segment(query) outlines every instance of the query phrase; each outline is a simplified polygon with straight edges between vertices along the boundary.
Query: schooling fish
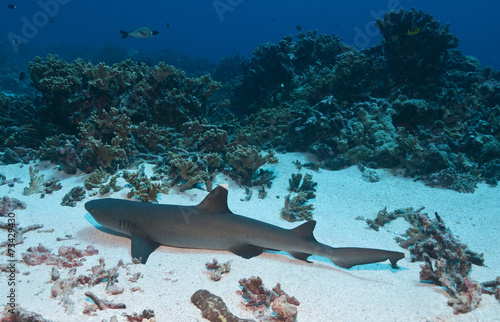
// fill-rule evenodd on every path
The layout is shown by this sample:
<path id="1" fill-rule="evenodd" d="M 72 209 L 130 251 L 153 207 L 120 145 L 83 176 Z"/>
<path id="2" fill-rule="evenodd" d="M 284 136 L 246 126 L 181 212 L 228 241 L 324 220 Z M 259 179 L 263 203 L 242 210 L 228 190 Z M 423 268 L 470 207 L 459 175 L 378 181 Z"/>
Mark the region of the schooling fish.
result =
<path id="1" fill-rule="evenodd" d="M 12 9 L 16 9 L 18 7 L 14 6 L 16 5 L 10 4 L 9 3 L 8 8 Z"/>
<path id="2" fill-rule="evenodd" d="M 344 268 L 389 260 L 392 266 L 396 267 L 397 261 L 405 257 L 405 253 L 369 248 L 336 248 L 317 242 L 313 234 L 316 222 L 309 221 L 293 229 L 286 229 L 260 221 L 232 213 L 227 206 L 228 189 L 224 186 L 219 186 L 206 196 L 202 202 L 195 206 L 163 205 L 137 202 L 110 198 L 93 200 L 86 203 L 85 208 L 100 225 L 131 236 L 131 255 L 145 264 L 151 253 L 161 245 L 184 248 L 226 250 L 247 259 L 260 255 L 265 250 L 280 250 L 288 252 L 294 258 L 305 261 L 313 254 L 329 258 L 335 264 Z"/>
<path id="3" fill-rule="evenodd" d="M 154 31 L 147 27 L 139 27 L 129 32 L 123 31 L 125 30 L 120 30 L 120 33 L 122 33 L 122 39 L 127 37 L 136 38 L 150 38 L 159 33 L 158 31 Z"/>

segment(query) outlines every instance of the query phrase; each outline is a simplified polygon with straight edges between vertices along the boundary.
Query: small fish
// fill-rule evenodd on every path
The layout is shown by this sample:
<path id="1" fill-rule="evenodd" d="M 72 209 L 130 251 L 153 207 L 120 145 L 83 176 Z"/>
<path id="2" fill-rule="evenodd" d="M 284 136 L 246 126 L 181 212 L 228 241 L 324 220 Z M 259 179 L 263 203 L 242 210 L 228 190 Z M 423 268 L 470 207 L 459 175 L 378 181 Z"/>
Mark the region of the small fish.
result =
<path id="1" fill-rule="evenodd" d="M 408 28 L 406 35 L 411 36 L 418 34 L 420 31 L 420 29 L 418 28 L 410 28 L 409 30 Z"/>
<path id="2" fill-rule="evenodd" d="M 10 5 L 9 3 L 8 8 L 13 9 L 17 9 L 17 7 L 15 5 L 11 4 Z"/>
<path id="3" fill-rule="evenodd" d="M 170 26 L 168 22 L 166 24 L 167 29 L 168 28 L 170 27 Z"/>
<path id="4" fill-rule="evenodd" d="M 121 30 L 120 29 L 120 33 L 122 33 L 122 39 L 127 38 L 125 37 L 140 38 L 150 38 L 159 33 L 158 31 L 154 31 L 147 27 L 140 27 L 128 32 Z"/>
<path id="5" fill-rule="evenodd" d="M 298 31 L 302 31 L 302 26 L 301 25 L 297 25 L 296 28 Z"/>
<path id="6" fill-rule="evenodd" d="M 21 81 L 26 77 L 26 73 L 25 72 L 21 72 L 19 75 L 19 80 Z"/>
<path id="7" fill-rule="evenodd" d="M 54 21 L 54 20 L 52 16 L 50 18 L 49 16 L 49 20 L 52 24 Z"/>

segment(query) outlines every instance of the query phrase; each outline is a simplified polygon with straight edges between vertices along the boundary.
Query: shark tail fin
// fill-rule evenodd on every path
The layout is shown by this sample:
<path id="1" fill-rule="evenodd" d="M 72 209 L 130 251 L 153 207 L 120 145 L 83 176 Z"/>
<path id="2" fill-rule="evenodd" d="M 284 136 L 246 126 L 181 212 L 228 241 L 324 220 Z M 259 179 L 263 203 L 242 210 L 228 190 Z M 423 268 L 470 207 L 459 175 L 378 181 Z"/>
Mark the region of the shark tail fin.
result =
<path id="1" fill-rule="evenodd" d="M 358 265 L 375 263 L 389 260 L 393 268 L 397 268 L 397 261 L 405 257 L 405 254 L 401 252 L 390 251 L 377 249 L 363 248 L 336 248 L 330 247 L 327 251 L 328 255 L 327 257 L 336 265 L 348 269 L 354 266 Z"/>

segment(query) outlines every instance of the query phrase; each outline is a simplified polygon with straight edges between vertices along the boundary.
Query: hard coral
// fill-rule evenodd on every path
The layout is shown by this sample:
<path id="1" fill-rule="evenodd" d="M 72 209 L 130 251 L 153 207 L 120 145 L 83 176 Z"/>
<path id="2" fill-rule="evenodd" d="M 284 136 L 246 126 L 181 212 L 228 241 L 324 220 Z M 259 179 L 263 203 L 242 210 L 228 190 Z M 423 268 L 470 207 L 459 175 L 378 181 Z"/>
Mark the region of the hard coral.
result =
<path id="1" fill-rule="evenodd" d="M 266 163 L 278 163 L 278 158 L 274 155 L 274 151 L 270 150 L 268 154 L 264 156 L 261 155 L 259 149 L 254 146 L 239 145 L 228 148 L 228 152 L 226 154 L 226 159 L 231 167 L 229 171 L 230 176 L 242 185 L 249 185 L 255 177 L 258 169 Z"/>
<path id="2" fill-rule="evenodd" d="M 30 176 L 30 180 L 29 187 L 25 187 L 23 191 L 23 195 L 30 195 L 36 193 L 41 193 L 42 199 L 45 195 L 45 193 L 49 194 L 53 192 L 61 189 L 62 187 L 58 180 L 56 179 L 45 180 L 43 174 L 38 177 L 39 170 L 38 166 L 30 166 L 29 168 Z"/>
<path id="3" fill-rule="evenodd" d="M 148 177 L 145 173 L 145 169 L 144 164 L 137 172 L 133 173 L 127 172 L 125 170 L 123 177 L 132 187 L 127 196 L 129 198 L 135 197 L 139 199 L 144 202 L 158 202 L 157 198 L 159 193 L 168 193 L 168 187 L 165 186 L 164 183 L 152 183 Z"/>
<path id="4" fill-rule="evenodd" d="M 414 8 L 408 11 L 402 9 L 398 11 L 390 11 L 385 13 L 384 19 L 378 19 L 376 25 L 380 30 L 383 36 L 382 42 L 386 56 L 394 76 L 397 78 L 405 77 L 416 82 L 423 82 L 429 77 L 436 77 L 438 72 L 442 72 L 443 61 L 448 49 L 456 48 L 458 45 L 458 39 L 449 32 L 449 25 L 443 26 L 429 14 L 421 11 L 417 12 Z"/>

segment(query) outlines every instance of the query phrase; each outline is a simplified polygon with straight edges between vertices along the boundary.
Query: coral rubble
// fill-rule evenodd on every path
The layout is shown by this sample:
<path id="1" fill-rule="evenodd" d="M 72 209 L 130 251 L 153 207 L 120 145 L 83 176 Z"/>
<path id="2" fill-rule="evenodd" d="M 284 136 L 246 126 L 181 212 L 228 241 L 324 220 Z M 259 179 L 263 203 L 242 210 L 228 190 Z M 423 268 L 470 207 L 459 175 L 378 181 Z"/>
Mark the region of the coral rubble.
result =
<path id="1" fill-rule="evenodd" d="M 242 288 L 241 294 L 247 301 L 246 306 L 257 306 L 264 305 L 271 308 L 277 316 L 277 321 L 284 321 L 291 322 L 296 320 L 297 316 L 297 310 L 296 306 L 300 305 L 300 303 L 295 297 L 287 295 L 281 288 L 280 282 L 271 290 L 265 288 L 261 278 L 252 276 L 251 278 L 247 279 L 246 278 L 239 280 L 239 283 Z"/>
<path id="2" fill-rule="evenodd" d="M 231 261 L 223 262 L 225 263 L 220 263 L 214 258 L 211 263 L 209 262 L 208 261 L 205 265 L 207 269 L 212 271 L 211 276 L 211 280 L 216 281 L 222 280 L 221 279 L 223 274 L 229 273 L 231 269 Z"/>
<path id="3" fill-rule="evenodd" d="M 416 210 L 412 208 L 401 209 L 388 213 L 386 207 L 377 214 L 376 220 L 367 220 L 368 225 L 375 230 L 391 221 L 401 217 L 410 223 L 411 227 L 406 231 L 405 238 L 396 238 L 400 246 L 410 251 L 412 262 L 419 261 L 425 262 L 421 265 L 420 279 L 444 287 L 451 297 L 448 303 L 453 306 L 455 314 L 468 312 L 476 308 L 481 300 L 481 295 L 485 288 L 468 277 L 473 265 L 484 266 L 483 254 L 479 254 L 471 250 L 457 239 L 445 225 L 443 219 L 435 212 L 436 219 L 432 220 L 426 214 L 422 212 L 423 208 Z"/>
<path id="4" fill-rule="evenodd" d="M 26 209 L 26 204 L 16 198 L 11 198 L 7 196 L 3 196 L 3 197 L 0 201 L 0 217 L 5 216 L 6 216 L 10 213 L 16 209 Z"/>
<path id="5" fill-rule="evenodd" d="M 84 250 L 80 250 L 73 247 L 63 246 L 59 247 L 58 255 L 51 253 L 50 250 L 40 244 L 39 246 L 28 248 L 26 252 L 21 255 L 24 263 L 31 266 L 44 264 L 49 265 L 55 265 L 58 267 L 74 267 L 82 265 L 83 257 L 98 254 L 98 250 L 90 245 Z"/>

